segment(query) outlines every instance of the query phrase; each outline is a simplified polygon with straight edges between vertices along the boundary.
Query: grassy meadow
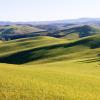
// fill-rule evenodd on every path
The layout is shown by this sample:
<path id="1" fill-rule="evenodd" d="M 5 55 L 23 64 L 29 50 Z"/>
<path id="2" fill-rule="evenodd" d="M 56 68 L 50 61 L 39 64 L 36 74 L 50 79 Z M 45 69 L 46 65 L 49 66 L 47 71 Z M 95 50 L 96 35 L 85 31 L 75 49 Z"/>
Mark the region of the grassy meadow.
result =
<path id="1" fill-rule="evenodd" d="M 73 61 L 65 62 L 67 61 L 62 61 L 62 62 L 38 65 L 20 65 L 0 64 L 0 100 L 100 100 L 100 67 L 99 63 L 83 63 L 79 61 Z"/>
<path id="2" fill-rule="evenodd" d="M 100 100 L 100 47 L 100 36 L 91 36 L 91 37 L 80 39 L 76 41 L 68 41 L 64 39 L 59 39 L 47 37 L 38 37 L 27 39 L 22 39 L 6 42 L 1 43 L 0 46 L 0 96 L 0 100 Z"/>

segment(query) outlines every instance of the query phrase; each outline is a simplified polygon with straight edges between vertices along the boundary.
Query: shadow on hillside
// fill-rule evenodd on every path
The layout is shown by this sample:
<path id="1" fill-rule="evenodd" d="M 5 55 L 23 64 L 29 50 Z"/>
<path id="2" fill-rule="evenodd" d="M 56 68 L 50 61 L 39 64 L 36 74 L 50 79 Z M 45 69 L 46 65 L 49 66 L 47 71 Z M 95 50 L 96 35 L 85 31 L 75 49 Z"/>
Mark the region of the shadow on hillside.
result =
<path id="1" fill-rule="evenodd" d="M 0 57 L 0 62 L 4 63 L 15 64 L 21 64 L 28 63 L 28 62 L 40 60 L 46 58 L 44 59 L 48 59 L 48 58 L 57 56 L 59 55 L 49 55 L 48 57 L 48 53 L 50 49 L 51 50 L 55 49 L 55 53 L 56 53 L 56 49 L 60 48 L 64 48 L 65 49 L 66 47 L 66 50 L 67 51 L 67 48 L 79 45 L 84 45 L 89 47 L 93 49 L 96 48 L 100 47 L 100 43 L 97 43 L 97 46 L 95 42 L 95 45 L 93 45 L 93 42 L 91 46 L 90 42 L 93 40 L 86 38 L 88 39 L 85 39 L 71 43 L 66 44 L 66 43 L 64 44 L 60 44 L 48 46 L 35 48 L 30 50 L 23 51 L 15 53 Z M 62 53 L 64 52 L 59 52 L 60 55 L 64 54 Z M 70 51 L 68 52 L 70 53 L 72 52 Z M 66 52 L 66 55 L 68 53 Z M 88 60 L 87 62 L 89 62 Z M 100 59 L 99 60 L 100 62 Z"/>

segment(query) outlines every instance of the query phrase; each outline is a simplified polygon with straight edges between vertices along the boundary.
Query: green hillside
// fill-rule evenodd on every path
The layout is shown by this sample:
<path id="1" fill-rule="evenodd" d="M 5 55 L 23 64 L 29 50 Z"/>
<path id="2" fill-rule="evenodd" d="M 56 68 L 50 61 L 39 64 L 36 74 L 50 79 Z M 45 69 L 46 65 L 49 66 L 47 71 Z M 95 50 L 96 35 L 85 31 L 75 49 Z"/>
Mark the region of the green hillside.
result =
<path id="1" fill-rule="evenodd" d="M 46 30 L 39 29 L 39 28 L 27 25 L 10 25 L 8 26 L 0 26 L 0 33 L 3 34 L 27 34 L 35 32 L 42 32 Z"/>
<path id="2" fill-rule="evenodd" d="M 64 43 L 67 41 L 63 39 L 52 38 L 54 37 L 41 36 L 37 36 L 39 37 L 35 37 L 26 39 L 21 39 L 15 40 L 4 42 L 0 45 L 0 51 L 1 55 L 0 53 L 1 58 L 4 56 L 8 56 L 15 53 L 23 51 L 28 51 L 32 49 L 41 47 L 48 46 L 54 44 Z M 19 63 L 19 60 L 15 60 L 18 61 Z"/>
<path id="3" fill-rule="evenodd" d="M 20 25 L 12 25 L 0 26 L 0 39 L 3 40 L 11 40 L 23 38 L 27 38 L 37 36 L 49 36 L 59 38 L 63 38 L 71 40 L 77 40 L 77 39 L 89 36 L 96 35 L 100 34 L 100 27 L 95 25 L 72 25 L 74 24 L 70 25 L 64 25 L 63 24 L 63 28 L 59 28 L 62 27 L 62 25 L 59 24 L 55 25 L 55 28 L 54 25 L 46 25 L 42 26 L 42 24 L 39 28 L 39 26 L 26 25 L 22 25 L 18 24 Z M 45 29 L 46 27 L 46 31 Z M 42 28 L 43 27 L 45 28 Z"/>
<path id="4" fill-rule="evenodd" d="M 23 42 L 25 40 L 16 40 L 18 41 L 7 42 L 6 44 L 2 44 L 0 47 L 0 54 L 1 52 L 0 58 L 0 62 L 15 64 L 35 63 L 39 63 L 52 62 L 64 60 L 81 59 L 89 58 L 93 57 L 94 58 L 98 58 L 100 54 L 99 55 L 100 49 L 99 50 L 100 44 L 100 35 L 96 35 L 98 36 L 85 37 L 87 38 L 80 39 L 76 41 L 73 41 L 69 43 L 62 39 L 58 39 L 47 37 L 38 37 L 30 39 L 24 39 L 27 41 Z"/>
<path id="5" fill-rule="evenodd" d="M 80 38 L 94 35 L 99 34 L 100 34 L 100 27 L 92 25 L 82 25 L 78 26 L 72 26 L 68 28 L 62 29 L 64 30 L 59 30 L 55 31 L 52 35 L 56 36 L 57 37 L 62 37 L 73 40 L 73 39 L 77 39 Z"/>

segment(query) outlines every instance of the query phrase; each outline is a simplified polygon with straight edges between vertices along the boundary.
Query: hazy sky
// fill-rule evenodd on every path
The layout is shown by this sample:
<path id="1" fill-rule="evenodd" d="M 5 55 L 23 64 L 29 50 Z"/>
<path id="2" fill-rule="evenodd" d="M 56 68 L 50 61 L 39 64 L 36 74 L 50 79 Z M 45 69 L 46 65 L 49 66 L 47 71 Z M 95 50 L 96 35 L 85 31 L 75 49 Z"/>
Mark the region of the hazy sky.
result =
<path id="1" fill-rule="evenodd" d="M 96 18 L 100 18 L 100 0 L 0 0 L 0 20 L 3 21 L 37 21 L 50 20 L 54 20 L 69 19 L 80 18 L 89 17 L 94 18 L 92 17 Z"/>

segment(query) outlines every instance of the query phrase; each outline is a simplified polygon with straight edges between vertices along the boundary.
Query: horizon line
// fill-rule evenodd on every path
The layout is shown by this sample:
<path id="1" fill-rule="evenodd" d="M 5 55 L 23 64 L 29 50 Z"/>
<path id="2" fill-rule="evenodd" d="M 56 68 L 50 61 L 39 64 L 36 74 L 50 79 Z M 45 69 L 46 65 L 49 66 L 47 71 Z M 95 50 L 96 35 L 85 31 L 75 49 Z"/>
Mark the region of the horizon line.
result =
<path id="1" fill-rule="evenodd" d="M 7 20 L 0 20 L 0 22 L 10 22 L 14 23 L 19 22 L 46 22 L 59 21 L 68 20 L 72 20 L 85 19 L 100 19 L 100 17 L 82 17 L 78 18 L 73 18 L 63 19 L 51 20 L 35 20 L 37 21 L 33 20 L 34 21 L 30 20 L 32 21 L 25 20 L 27 21 L 19 21 Z"/>

